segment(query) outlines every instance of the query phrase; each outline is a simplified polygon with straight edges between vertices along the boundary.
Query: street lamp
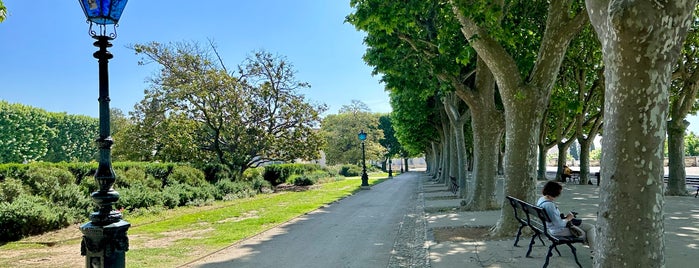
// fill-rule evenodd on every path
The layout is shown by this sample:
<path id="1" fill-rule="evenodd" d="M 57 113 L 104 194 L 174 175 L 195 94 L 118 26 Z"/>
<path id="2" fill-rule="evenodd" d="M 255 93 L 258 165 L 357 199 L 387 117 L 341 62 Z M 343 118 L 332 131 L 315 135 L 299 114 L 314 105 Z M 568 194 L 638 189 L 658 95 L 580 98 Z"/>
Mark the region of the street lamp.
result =
<path id="1" fill-rule="evenodd" d="M 112 187 L 116 179 L 111 162 L 111 148 L 113 141 L 110 135 L 109 85 L 108 80 L 108 60 L 114 56 L 106 50 L 113 45 L 109 42 L 116 37 L 116 25 L 128 0 L 79 0 L 90 27 L 89 32 L 91 37 L 95 39 L 94 45 L 100 49 L 92 54 L 98 60 L 99 68 L 99 136 L 96 142 L 99 148 L 99 162 L 95 177 L 99 189 L 90 195 L 99 208 L 97 212 L 90 213 L 90 221 L 79 227 L 84 236 L 81 245 L 81 255 L 86 256 L 86 267 L 125 267 L 125 253 L 128 249 L 128 242 L 127 231 L 131 224 L 123 220 L 120 212 L 113 209 L 113 205 L 118 201 L 119 195 Z M 113 30 L 108 34 L 107 25 L 112 25 Z M 97 29 L 93 29 L 93 25 L 97 25 Z"/>
<path id="2" fill-rule="evenodd" d="M 392 164 L 391 153 L 391 149 L 390 144 L 388 147 L 387 145 L 388 153 L 388 166 L 389 164 L 388 177 L 389 179 L 393 178 L 392 171 Z"/>
<path id="3" fill-rule="evenodd" d="M 368 181 L 368 176 L 366 172 L 365 157 L 365 145 L 364 141 L 365 141 L 367 137 L 367 133 L 365 133 L 362 129 L 358 135 L 359 140 L 361 141 L 362 151 L 362 168 L 363 166 L 361 180 L 362 181 L 361 186 L 364 189 L 368 189 L 369 186 Z"/>

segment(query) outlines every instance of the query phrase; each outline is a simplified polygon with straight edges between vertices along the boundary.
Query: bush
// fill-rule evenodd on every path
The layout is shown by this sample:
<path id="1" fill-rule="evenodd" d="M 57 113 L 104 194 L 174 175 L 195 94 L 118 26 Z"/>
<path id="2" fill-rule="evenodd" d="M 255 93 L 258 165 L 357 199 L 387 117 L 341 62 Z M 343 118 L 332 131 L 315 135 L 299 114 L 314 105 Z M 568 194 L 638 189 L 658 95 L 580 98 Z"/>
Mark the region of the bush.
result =
<path id="1" fill-rule="evenodd" d="M 130 167 L 130 168 L 114 171 L 117 175 L 117 179 L 114 185 L 116 187 L 123 188 L 127 188 L 133 185 L 147 181 L 147 176 L 144 170 L 138 167 Z"/>
<path id="2" fill-rule="evenodd" d="M 14 241 L 26 236 L 40 234 L 46 231 L 60 228 L 68 226 L 73 220 L 67 217 L 65 208 L 53 206 L 44 199 L 40 197 L 27 194 L 24 194 L 17 197 L 12 203 L 6 202 L 0 202 L 0 242 Z"/>
<path id="3" fill-rule="evenodd" d="M 163 190 L 163 195 L 173 196 L 175 195 L 179 197 L 177 206 L 181 206 L 202 204 L 211 200 L 214 199 L 214 192 L 218 190 L 210 184 L 205 187 L 196 187 L 186 184 L 176 183 L 171 185 L 166 186 Z"/>
<path id="4" fill-rule="evenodd" d="M 205 177 L 203 172 L 195 168 L 187 166 L 178 166 L 173 169 L 172 173 L 168 176 L 166 185 L 170 185 L 174 183 L 180 183 L 189 185 L 194 186 L 202 186 L 207 184 Z"/>
<path id="5" fill-rule="evenodd" d="M 339 173 L 339 174 L 343 176 L 348 177 L 360 176 L 362 172 L 362 168 L 358 166 L 354 165 L 343 165 L 340 170 Z"/>
<path id="6" fill-rule="evenodd" d="M 214 185 L 220 190 L 222 195 L 222 200 L 231 200 L 241 198 L 251 197 L 256 195 L 258 191 L 255 189 L 253 184 L 249 182 L 235 182 L 228 180 L 221 180 Z"/>
<path id="7" fill-rule="evenodd" d="M 300 175 L 320 169 L 320 166 L 316 164 L 272 164 L 265 167 L 263 176 L 265 180 L 270 182 L 274 186 L 287 182 L 292 175 Z"/>
<path id="8" fill-rule="evenodd" d="M 50 200 L 55 206 L 68 208 L 69 217 L 75 219 L 82 219 L 92 211 L 94 207 L 94 203 L 90 197 L 82 192 L 79 186 L 72 184 L 61 187 L 50 196 Z"/>
<path id="9" fill-rule="evenodd" d="M 293 182 L 294 185 L 299 186 L 307 186 L 314 185 L 317 181 L 318 180 L 306 175 L 302 175 L 302 176 L 296 178 Z"/>
<path id="10" fill-rule="evenodd" d="M 21 181 L 11 178 L 7 178 L 4 182 L 0 182 L 0 202 L 13 202 L 14 199 L 25 192 L 24 186 Z"/>
<path id="11" fill-rule="evenodd" d="M 232 180 L 234 177 L 233 173 L 230 171 L 229 167 L 223 164 L 217 163 L 211 163 L 204 165 L 201 169 L 204 173 L 206 181 L 213 183 L 222 180 Z"/>
<path id="12" fill-rule="evenodd" d="M 75 179 L 74 176 L 67 170 L 54 167 L 30 167 L 27 171 L 26 175 L 27 177 L 24 183 L 31 188 L 32 193 L 38 196 L 49 197 L 56 191 L 63 186 L 74 183 Z"/>
<path id="13" fill-rule="evenodd" d="M 265 172 L 265 168 L 263 167 L 259 167 L 255 168 L 249 168 L 244 171 L 242 175 L 243 180 L 246 181 L 252 181 L 257 180 L 259 179 L 264 180 L 263 173 Z"/>
<path id="14" fill-rule="evenodd" d="M 132 211 L 139 208 L 145 208 L 158 206 L 162 206 L 163 202 L 162 193 L 151 189 L 149 189 L 142 185 L 137 184 L 130 188 L 119 189 L 120 197 L 115 205 L 115 209 L 119 209 L 123 208 L 129 211 Z"/>

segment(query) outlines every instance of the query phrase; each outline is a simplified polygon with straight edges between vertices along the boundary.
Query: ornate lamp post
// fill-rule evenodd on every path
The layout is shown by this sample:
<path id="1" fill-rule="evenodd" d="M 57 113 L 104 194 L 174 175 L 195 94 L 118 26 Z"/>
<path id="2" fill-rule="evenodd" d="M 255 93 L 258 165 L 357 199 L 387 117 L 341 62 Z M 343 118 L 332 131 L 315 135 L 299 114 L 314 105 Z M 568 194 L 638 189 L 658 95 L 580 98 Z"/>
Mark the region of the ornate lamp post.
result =
<path id="1" fill-rule="evenodd" d="M 388 164 L 389 168 L 388 173 L 388 177 L 389 179 L 393 178 L 392 171 L 392 165 L 391 150 L 390 145 L 387 147 L 388 151 Z"/>
<path id="2" fill-rule="evenodd" d="M 110 42 L 116 37 L 116 25 L 128 0 L 79 0 L 80 3 L 90 25 L 89 34 L 97 41 L 93 44 L 100 49 L 92 54 L 98 60 L 99 68 L 99 136 L 96 141 L 99 148 L 99 163 L 95 176 L 99 189 L 91 194 L 92 198 L 99 207 L 97 212 L 93 212 L 90 216 L 90 221 L 79 227 L 84 236 L 81 245 L 81 255 L 86 256 L 86 267 L 125 267 L 125 253 L 128 249 L 128 238 L 126 233 L 131 224 L 122 219 L 121 213 L 113 209 L 113 205 L 118 201 L 119 195 L 112 187 L 116 179 L 111 162 L 111 148 L 113 141 L 110 135 L 109 93 L 108 72 L 108 60 L 114 56 L 106 49 L 112 46 Z M 108 34 L 107 25 L 112 25 L 113 30 Z M 93 29 L 93 25 L 97 25 L 97 29 Z"/>
<path id="3" fill-rule="evenodd" d="M 368 180 L 368 176 L 366 172 L 365 157 L 365 145 L 364 141 L 365 141 L 367 137 L 367 133 L 365 133 L 362 129 L 358 135 L 359 140 L 361 141 L 362 151 L 362 167 L 363 167 L 361 179 L 362 183 L 361 184 L 362 189 L 368 189 L 369 187 Z"/>

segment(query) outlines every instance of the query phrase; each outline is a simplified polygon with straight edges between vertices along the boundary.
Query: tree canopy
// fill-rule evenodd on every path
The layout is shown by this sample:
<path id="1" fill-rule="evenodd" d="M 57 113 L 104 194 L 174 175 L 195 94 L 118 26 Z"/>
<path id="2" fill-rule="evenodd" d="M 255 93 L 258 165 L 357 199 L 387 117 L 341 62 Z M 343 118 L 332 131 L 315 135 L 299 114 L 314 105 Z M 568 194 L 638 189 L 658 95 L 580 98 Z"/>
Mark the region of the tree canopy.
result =
<path id="1" fill-rule="evenodd" d="M 214 161 L 228 166 L 233 170 L 242 171 L 250 167 L 255 167 L 267 161 L 292 161 L 296 159 L 317 159 L 322 139 L 315 129 L 320 121 L 320 114 L 327 109 L 323 105 L 309 103 L 298 91 L 310 85 L 296 80 L 293 65 L 284 57 L 261 51 L 252 52 L 237 69 L 237 74 L 229 72 L 213 45 L 207 50 L 194 43 L 173 43 L 165 44 L 153 43 L 132 45 L 133 51 L 144 56 L 143 64 L 154 62 L 160 65 L 160 72 L 150 79 L 151 87 L 146 90 L 144 99 L 136 108 L 132 116 L 139 132 L 146 132 L 141 140 L 146 156 L 150 154 L 158 158 L 176 158 L 177 153 L 194 154 L 199 161 Z M 163 127 L 168 129 L 161 133 L 154 131 Z M 192 143 L 196 147 L 187 147 Z"/>

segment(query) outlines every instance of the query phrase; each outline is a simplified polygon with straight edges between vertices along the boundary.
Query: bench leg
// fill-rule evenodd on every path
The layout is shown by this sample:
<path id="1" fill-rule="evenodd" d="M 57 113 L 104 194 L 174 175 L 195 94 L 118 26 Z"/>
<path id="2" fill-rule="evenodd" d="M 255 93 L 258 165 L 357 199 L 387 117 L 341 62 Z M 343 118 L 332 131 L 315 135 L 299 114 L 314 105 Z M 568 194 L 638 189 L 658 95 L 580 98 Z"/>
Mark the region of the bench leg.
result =
<path id="1" fill-rule="evenodd" d="M 517 243 L 518 243 L 519 240 L 522 233 L 523 226 L 524 227 L 526 226 L 524 225 L 520 225 L 520 226 L 517 233 L 515 242 L 514 243 L 514 247 L 518 247 Z"/>
<path id="2" fill-rule="evenodd" d="M 697 187 L 697 190 L 695 194 L 695 198 L 697 198 L 698 195 L 699 197 L 699 187 Z"/>
<path id="3" fill-rule="evenodd" d="M 530 254 L 532 250 L 532 246 L 533 246 L 535 242 L 535 238 L 541 234 L 535 234 L 531 239 L 530 243 L 529 244 L 528 250 L 526 254 L 526 257 L 531 257 Z"/>
<path id="4" fill-rule="evenodd" d="M 560 252 L 557 248 L 558 247 L 554 245 L 554 249 L 555 249 L 559 256 L 560 258 L 562 256 Z"/>
<path id="5" fill-rule="evenodd" d="M 578 268 L 582 268 L 582 266 L 579 262 L 576 252 L 576 248 L 571 244 L 566 244 L 570 247 L 574 257 L 576 264 L 580 267 Z"/>
<path id="6" fill-rule="evenodd" d="M 549 265 L 549 261 L 550 257 L 553 255 L 552 251 L 554 247 L 555 249 L 555 244 L 550 246 L 547 253 L 545 262 L 543 268 L 545 268 Z"/>

